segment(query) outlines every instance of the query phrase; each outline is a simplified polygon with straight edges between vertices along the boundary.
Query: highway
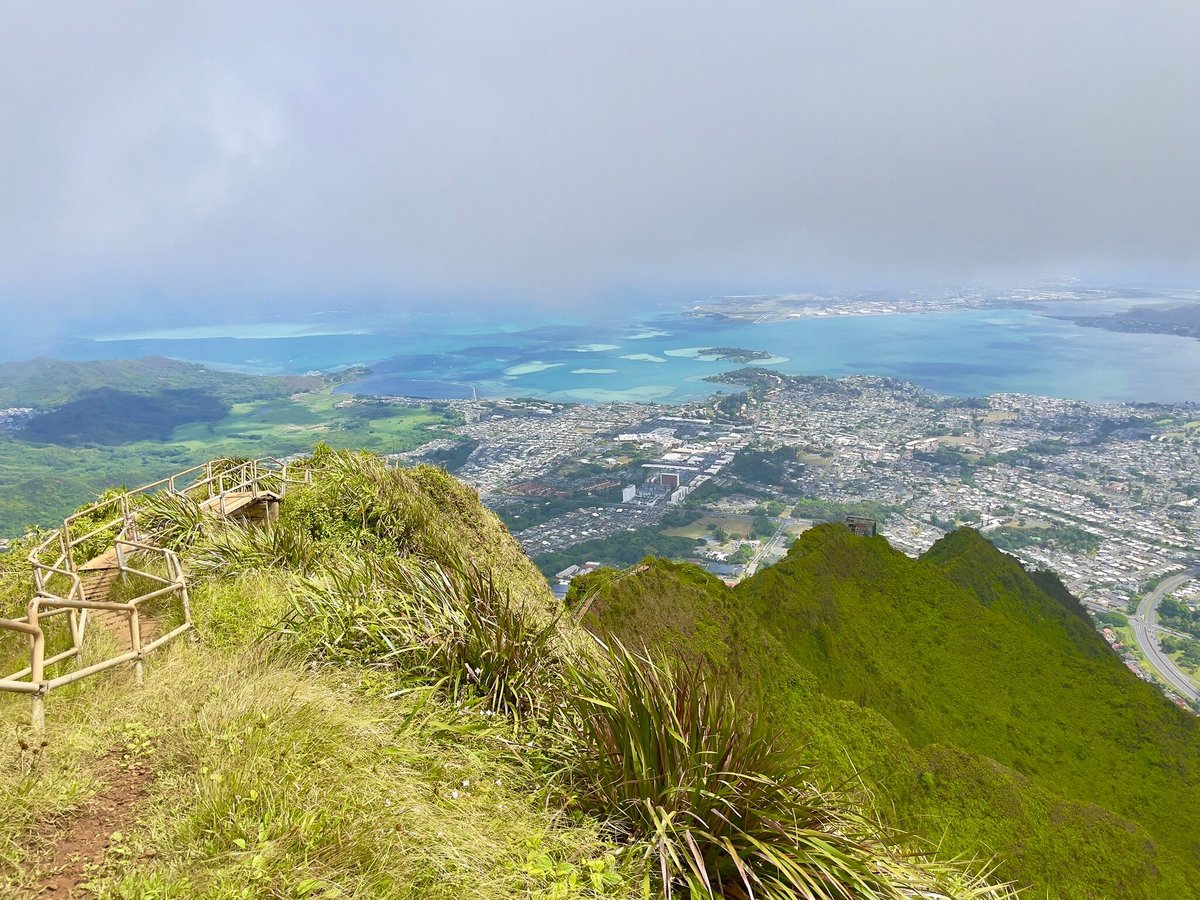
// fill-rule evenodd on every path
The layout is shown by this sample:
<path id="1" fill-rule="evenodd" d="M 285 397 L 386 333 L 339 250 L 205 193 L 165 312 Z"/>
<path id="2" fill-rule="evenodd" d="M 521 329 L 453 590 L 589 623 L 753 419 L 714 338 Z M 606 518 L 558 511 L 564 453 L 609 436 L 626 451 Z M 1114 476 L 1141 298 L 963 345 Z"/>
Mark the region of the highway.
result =
<path id="1" fill-rule="evenodd" d="M 1190 569 L 1165 579 L 1140 602 L 1135 615 L 1129 616 L 1129 622 L 1139 646 L 1149 662 L 1162 678 L 1184 697 L 1193 700 L 1200 700 L 1200 692 L 1194 684 L 1159 647 L 1154 635 L 1155 629 L 1159 627 L 1156 620 L 1157 608 L 1161 600 L 1189 580 L 1199 569 Z"/>

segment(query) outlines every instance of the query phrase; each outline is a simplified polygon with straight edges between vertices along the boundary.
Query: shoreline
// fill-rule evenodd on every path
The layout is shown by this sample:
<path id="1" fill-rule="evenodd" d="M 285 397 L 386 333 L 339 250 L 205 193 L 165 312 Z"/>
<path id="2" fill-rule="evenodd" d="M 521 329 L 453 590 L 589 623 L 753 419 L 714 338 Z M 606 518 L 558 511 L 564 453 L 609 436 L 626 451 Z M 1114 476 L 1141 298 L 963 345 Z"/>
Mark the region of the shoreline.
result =
<path id="1" fill-rule="evenodd" d="M 761 363 L 789 375 L 877 375 L 913 383 L 941 395 L 963 397 L 1010 393 L 1084 400 L 1092 403 L 1129 402 L 1185 403 L 1200 400 L 1200 348 L 1184 336 L 1145 329 L 1097 329 L 1064 312 L 1060 298 L 1042 295 L 1029 299 L 996 298 L 910 307 L 870 299 L 834 310 L 782 316 L 696 317 L 694 309 L 591 324 L 545 325 L 513 330 L 500 320 L 486 334 L 464 337 L 445 332 L 389 334 L 384 331 L 321 337 L 312 334 L 272 339 L 182 339 L 136 343 L 66 341 L 48 354 L 60 359 L 129 358 L 157 355 L 203 364 L 215 370 L 265 376 L 316 371 L 332 374 L 352 362 L 373 370 L 366 378 L 339 386 L 338 393 L 383 396 L 429 395 L 426 399 L 532 396 L 559 402 L 692 402 L 713 396 L 711 385 L 698 384 L 710 376 Z M 1109 297 L 1083 298 L 1109 304 Z"/>

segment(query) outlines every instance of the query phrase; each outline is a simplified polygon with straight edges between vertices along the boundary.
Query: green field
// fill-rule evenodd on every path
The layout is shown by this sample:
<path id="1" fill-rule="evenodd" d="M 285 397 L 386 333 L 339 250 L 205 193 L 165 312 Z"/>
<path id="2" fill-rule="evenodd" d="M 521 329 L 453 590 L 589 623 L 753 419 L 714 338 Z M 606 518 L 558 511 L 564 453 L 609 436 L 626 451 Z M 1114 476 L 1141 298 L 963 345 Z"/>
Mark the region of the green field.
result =
<path id="1" fill-rule="evenodd" d="M 669 536 L 683 537 L 696 540 L 712 536 L 711 526 L 715 526 L 725 531 L 727 535 L 741 539 L 749 538 L 753 520 L 751 516 L 731 516 L 727 517 L 711 516 L 705 516 L 690 524 L 680 527 L 663 529 L 662 534 Z"/>
<path id="2" fill-rule="evenodd" d="M 335 447 L 360 447 L 382 453 L 404 452 L 445 434 L 440 427 L 458 422 L 455 412 L 375 401 L 347 402 L 347 398 L 321 391 L 233 404 L 224 417 L 212 422 L 194 422 L 176 427 L 168 441 L 141 440 L 114 445 L 69 446 L 23 440 L 20 435 L 0 434 L 0 536 L 18 536 L 30 525 L 49 526 L 107 486 L 144 484 L 217 456 L 280 456 L 309 451 L 319 441 Z"/>

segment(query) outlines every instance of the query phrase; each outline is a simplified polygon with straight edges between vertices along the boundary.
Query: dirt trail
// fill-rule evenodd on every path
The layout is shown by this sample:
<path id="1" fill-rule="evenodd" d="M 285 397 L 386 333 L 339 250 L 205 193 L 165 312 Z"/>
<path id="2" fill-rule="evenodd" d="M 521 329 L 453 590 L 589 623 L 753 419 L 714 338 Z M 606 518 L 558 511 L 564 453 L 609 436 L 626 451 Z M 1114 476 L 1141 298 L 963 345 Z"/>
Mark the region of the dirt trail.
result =
<path id="1" fill-rule="evenodd" d="M 88 805 L 56 832 L 46 837 L 53 845 L 36 864 L 38 875 L 35 883 L 20 896 L 29 900 L 81 900 L 94 896 L 86 887 L 109 847 L 119 844 L 135 823 L 138 807 L 148 791 L 152 776 L 148 766 L 122 764 L 119 751 L 112 751 L 105 760 L 104 785 Z"/>

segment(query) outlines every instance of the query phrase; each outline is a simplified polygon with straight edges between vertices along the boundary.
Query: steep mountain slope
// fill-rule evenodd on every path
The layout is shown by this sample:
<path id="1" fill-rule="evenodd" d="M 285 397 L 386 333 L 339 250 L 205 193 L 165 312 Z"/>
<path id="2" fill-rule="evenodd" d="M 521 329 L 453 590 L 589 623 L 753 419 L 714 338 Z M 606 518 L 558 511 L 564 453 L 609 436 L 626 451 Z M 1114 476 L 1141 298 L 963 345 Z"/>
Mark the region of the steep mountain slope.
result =
<path id="1" fill-rule="evenodd" d="M 1060 896 L 1186 896 L 1200 880 L 1194 834 L 1200 778 L 1196 723 L 1127 671 L 1076 613 L 971 531 L 953 535 L 919 561 L 909 559 L 878 539 L 857 538 L 839 526 L 822 526 L 803 535 L 785 560 L 731 589 L 695 568 L 656 561 L 626 574 L 598 573 L 579 585 L 573 601 L 595 593 L 585 622 L 629 641 L 669 646 L 674 654 L 703 656 L 757 692 L 779 721 L 809 741 L 813 762 L 827 779 L 860 778 L 898 822 L 956 851 L 992 847 L 1001 857 L 1001 874 Z"/>
<path id="2" fill-rule="evenodd" d="M 1052 647 L 1065 652 L 1076 652 L 1091 658 L 1113 659 L 1110 648 L 1096 631 L 1083 607 L 1051 572 L 1028 573 L 1016 558 L 997 551 L 994 545 L 972 528 L 961 528 L 940 539 L 921 557 L 922 561 L 934 565 L 953 582 L 966 590 L 992 610 L 1007 617 L 1017 626 L 1028 629 Z"/>
<path id="3" fill-rule="evenodd" d="M 880 539 L 857 539 L 833 525 L 804 535 L 781 564 L 746 582 L 739 591 L 800 662 L 817 675 L 825 691 L 878 709 L 914 743 L 946 742 L 993 757 L 1071 798 L 1100 803 L 1147 826 L 1166 844 L 1194 859 L 1200 859 L 1200 837 L 1189 824 L 1200 820 L 1200 721 L 1167 702 L 1154 688 L 1133 676 L 1098 640 L 1081 634 L 1069 613 L 1051 615 L 1055 603 L 1010 559 L 970 532 L 948 538 L 919 561 L 910 560 Z M 981 586 L 982 597 L 961 588 L 962 581 Z"/>
<path id="4" fill-rule="evenodd" d="M 814 782 L 786 734 L 700 673 L 674 660 L 601 647 L 566 616 L 518 545 L 472 491 L 433 467 L 395 470 L 373 455 L 320 449 L 288 470 L 311 475 L 311 485 L 292 480 L 276 520 L 242 523 L 205 510 L 206 494 L 133 496 L 140 536 L 178 552 L 186 569 L 199 642 L 175 641 L 147 656 L 144 687 L 121 667 L 49 694 L 47 735 L 26 732 L 28 697 L 0 694 L 0 894 L 58 896 L 83 887 L 96 898 L 521 898 L 628 900 L 663 895 L 765 900 L 938 897 L 1003 900 L 1012 892 L 878 821 L 859 799 Z M 0 613 L 16 615 L 30 599 L 30 570 L 20 552 L 0 557 Z M 112 584 L 111 600 L 140 596 L 159 582 L 128 574 Z M 146 601 L 143 620 L 165 629 L 178 623 L 178 608 Z M 0 660 L 18 667 L 29 652 L 24 634 L 0 646 Z M 85 652 L 102 654 L 113 633 L 94 624 L 87 630 Z M 96 815 L 117 798 L 117 815 Z"/>
<path id="5" fill-rule="evenodd" d="M 419 683 L 396 691 L 394 666 L 328 665 L 298 658 L 297 640 L 280 627 L 293 619 L 297 594 L 332 565 L 341 571 L 371 557 L 418 557 L 428 566 L 451 565 L 465 552 L 493 571 L 498 585 L 547 612 L 553 600 L 547 586 L 496 517 L 481 506 L 474 492 L 435 469 L 391 470 L 378 459 L 323 452 L 312 462 L 313 485 L 288 494 L 277 527 L 250 531 L 204 518 L 170 521 L 168 505 L 151 520 L 161 539 L 179 548 L 188 570 L 197 641 L 178 640 L 148 657 L 142 687 L 122 667 L 48 696 L 47 747 L 33 761 L 18 742 L 28 718 L 28 699 L 0 693 L 0 896 L 120 898 L 405 898 L 506 900 L 513 897 L 572 896 L 570 884 L 595 878 L 601 897 L 630 898 L 636 894 L 598 817 L 566 816 L 544 792 L 545 779 L 513 747 L 512 722 L 482 715 L 470 696 L 452 698 Z M 21 548 L 0 556 L 0 615 L 18 615 L 28 600 L 32 579 Z M 28 660 L 28 647 L 0 631 L 0 660 L 9 672 Z M 128 821 L 106 825 L 97 807 L 119 798 Z M 91 653 L 113 637 L 93 624 Z M 351 593 L 345 607 L 350 622 L 365 598 Z M 96 830 L 90 845 L 78 836 Z"/>

